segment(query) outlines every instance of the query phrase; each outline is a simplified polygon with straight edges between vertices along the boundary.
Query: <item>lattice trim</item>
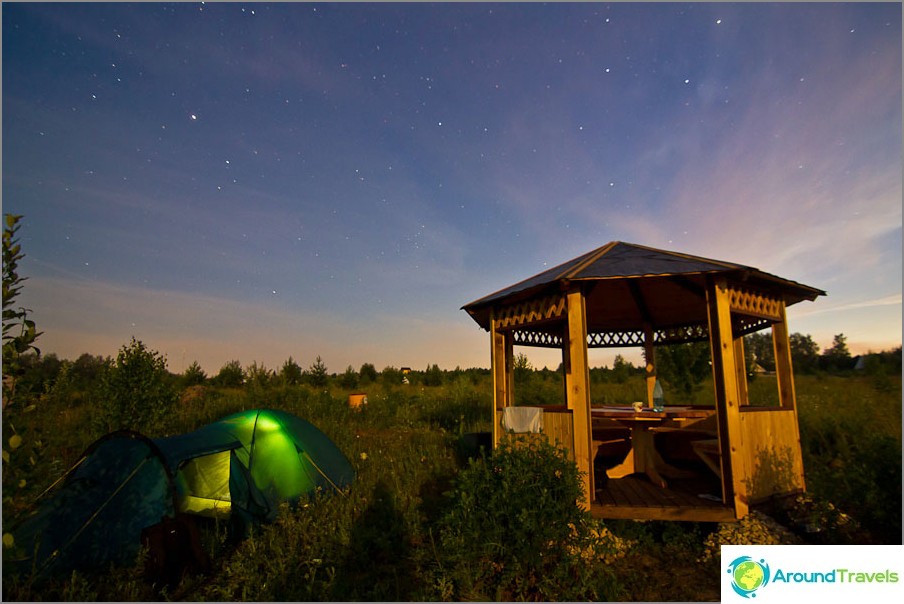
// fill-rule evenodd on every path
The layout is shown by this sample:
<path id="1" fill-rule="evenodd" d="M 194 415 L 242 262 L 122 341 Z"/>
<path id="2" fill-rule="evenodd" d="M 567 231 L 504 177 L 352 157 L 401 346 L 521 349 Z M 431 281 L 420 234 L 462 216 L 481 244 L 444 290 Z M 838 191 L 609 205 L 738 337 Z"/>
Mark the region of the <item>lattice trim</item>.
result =
<path id="1" fill-rule="evenodd" d="M 731 311 L 772 320 L 777 321 L 781 319 L 781 312 L 782 300 L 769 297 L 759 292 L 730 287 L 728 291 Z"/>
<path id="2" fill-rule="evenodd" d="M 557 295 L 503 307 L 496 310 L 497 329 L 505 329 L 565 317 L 567 313 L 566 297 Z"/>
<path id="3" fill-rule="evenodd" d="M 610 331 L 608 332 L 594 332 L 588 334 L 588 346 L 592 348 L 621 347 L 626 347 L 643 346 L 644 340 L 644 336 L 643 331 Z"/>
<path id="4" fill-rule="evenodd" d="M 588 334 L 587 341 L 589 348 L 611 348 L 644 347 L 644 335 L 642 330 L 622 330 L 619 331 L 592 332 Z M 655 345 L 662 345 L 701 341 L 707 341 L 710 335 L 707 324 L 692 324 L 654 330 L 653 336 Z M 563 336 L 555 333 L 540 331 L 517 330 L 513 332 L 515 345 L 536 347 L 561 348 L 564 344 Z M 769 323 L 765 320 L 743 321 L 738 326 L 745 330 L 756 331 Z"/>
<path id="5" fill-rule="evenodd" d="M 564 342 L 562 336 L 552 334 L 547 332 L 525 331 L 514 331 L 514 344 L 524 346 L 556 348 L 561 348 Z"/>

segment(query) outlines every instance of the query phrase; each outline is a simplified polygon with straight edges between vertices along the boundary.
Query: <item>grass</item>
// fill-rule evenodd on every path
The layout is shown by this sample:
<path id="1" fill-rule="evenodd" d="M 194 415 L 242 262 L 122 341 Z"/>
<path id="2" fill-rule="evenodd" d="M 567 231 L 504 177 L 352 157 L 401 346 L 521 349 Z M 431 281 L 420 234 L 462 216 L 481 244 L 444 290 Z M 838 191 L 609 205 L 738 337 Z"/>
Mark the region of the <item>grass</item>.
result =
<path id="1" fill-rule="evenodd" d="M 140 563 L 91 575 L 79 573 L 36 587 L 21 578 L 4 576 L 3 597 L 8 600 L 95 600 L 416 601 L 466 599 L 532 599 L 532 591 L 494 591 L 488 583 L 479 583 L 470 591 L 462 588 L 463 567 L 454 565 L 440 532 L 460 476 L 469 465 L 465 434 L 490 430 L 491 379 L 458 374 L 439 386 L 369 384 L 358 389 L 367 392 L 368 404 L 358 411 L 347 406 L 348 391 L 333 384 L 322 390 L 304 386 L 232 389 L 194 388 L 150 437 L 186 432 L 238 410 L 259 407 L 283 409 L 309 420 L 337 443 L 355 467 L 357 478 L 347 495 L 314 498 L 281 510 L 275 524 L 258 527 L 247 539 L 231 544 L 225 526 L 211 521 L 202 525 L 203 544 L 214 560 L 214 570 L 206 576 L 190 577 L 171 592 L 160 592 L 143 580 Z M 719 600 L 718 544 L 723 543 L 809 542 L 814 543 L 901 543 L 901 378 L 879 380 L 867 377 L 799 376 L 796 385 L 808 493 L 788 513 L 772 518 L 753 513 L 744 523 L 728 524 L 610 521 L 590 524 L 595 545 L 578 551 L 586 567 L 601 570 L 583 583 L 563 570 L 552 587 L 544 585 L 543 599 L 640 600 Z M 4 466 L 3 517 L 5 525 L 58 477 L 99 434 L 92 431 L 92 397 L 81 395 L 79 405 L 45 396 L 28 412 L 5 413 L 4 422 L 23 434 L 28 444 L 14 451 Z M 594 401 L 626 403 L 642 394 L 642 383 L 610 384 L 593 385 Z M 751 400 L 767 400 L 775 391 L 774 378 L 765 376 L 750 382 Z M 675 581 L 674 560 L 681 562 L 694 582 Z M 558 396 L 556 386 L 535 384 L 545 397 Z M 705 384 L 700 399 L 713 396 Z M 525 502 L 511 501 L 513 511 Z"/>

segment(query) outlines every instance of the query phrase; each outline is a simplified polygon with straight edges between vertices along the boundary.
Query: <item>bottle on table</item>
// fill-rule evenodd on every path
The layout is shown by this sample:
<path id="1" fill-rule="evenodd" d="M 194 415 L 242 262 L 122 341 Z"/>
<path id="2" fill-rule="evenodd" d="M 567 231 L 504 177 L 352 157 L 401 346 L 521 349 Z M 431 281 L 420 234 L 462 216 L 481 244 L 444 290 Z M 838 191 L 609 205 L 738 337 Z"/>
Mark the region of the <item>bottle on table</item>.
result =
<path id="1" fill-rule="evenodd" d="M 654 382 L 653 397 L 653 410 L 656 412 L 662 412 L 664 409 L 664 404 L 663 391 L 660 383 L 658 379 Z"/>

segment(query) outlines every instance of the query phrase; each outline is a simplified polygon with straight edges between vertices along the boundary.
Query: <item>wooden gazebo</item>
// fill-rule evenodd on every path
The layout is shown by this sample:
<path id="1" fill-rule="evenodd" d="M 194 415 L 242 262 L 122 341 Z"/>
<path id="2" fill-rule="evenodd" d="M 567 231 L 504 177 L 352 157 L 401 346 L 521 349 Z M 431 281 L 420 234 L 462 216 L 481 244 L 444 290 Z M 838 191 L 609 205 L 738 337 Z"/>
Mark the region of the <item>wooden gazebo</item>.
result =
<path id="1" fill-rule="evenodd" d="M 751 505 L 778 495 L 801 492 L 805 486 L 785 307 L 821 296 L 826 292 L 743 265 L 621 242 L 611 243 L 462 307 L 490 335 L 495 417 L 493 433 L 494 446 L 504 436 L 503 411 L 516 403 L 513 368 L 514 345 L 562 349 L 564 373 L 564 406 L 542 408 L 543 434 L 567 447 L 583 476 L 586 502 L 595 516 L 609 518 L 662 519 L 716 521 L 743 518 Z M 656 433 L 694 434 L 693 451 L 711 468 L 697 477 L 716 482 L 715 495 L 701 497 L 693 490 L 681 492 L 678 480 L 668 485 L 652 470 L 642 477 L 644 467 L 638 456 L 636 472 L 610 473 L 600 489 L 594 475 L 594 457 L 607 440 L 597 433 L 620 425 L 626 432 L 628 444 L 642 436 L 649 439 L 649 454 L 662 461 L 653 444 Z M 656 373 L 655 350 L 657 346 L 709 340 L 715 393 L 715 408 L 689 405 L 665 408 L 672 413 L 655 413 L 651 408 Z M 642 413 L 591 405 L 587 348 L 627 347 L 643 347 L 648 397 Z M 771 327 L 778 388 L 778 405 L 753 406 L 748 399 L 743 336 Z M 628 430 L 625 426 L 647 420 L 659 430 Z"/>

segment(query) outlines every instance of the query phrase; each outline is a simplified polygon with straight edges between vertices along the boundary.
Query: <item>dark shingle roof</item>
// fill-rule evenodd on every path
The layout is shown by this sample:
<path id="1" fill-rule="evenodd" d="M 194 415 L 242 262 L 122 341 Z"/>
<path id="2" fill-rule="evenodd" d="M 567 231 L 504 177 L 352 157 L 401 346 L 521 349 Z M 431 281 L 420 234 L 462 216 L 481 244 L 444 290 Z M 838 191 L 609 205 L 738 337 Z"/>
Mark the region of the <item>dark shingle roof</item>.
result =
<path id="1" fill-rule="evenodd" d="M 661 281 L 663 277 L 688 283 L 695 281 L 702 285 L 701 278 L 706 275 L 723 273 L 736 276 L 743 281 L 757 284 L 762 288 L 781 294 L 789 305 L 805 299 L 813 300 L 820 295 L 825 295 L 824 291 L 773 275 L 749 266 L 622 242 L 615 241 L 468 304 L 462 307 L 482 326 L 487 328 L 489 309 L 500 304 L 512 303 L 557 291 L 563 283 L 571 281 L 652 280 Z"/>

